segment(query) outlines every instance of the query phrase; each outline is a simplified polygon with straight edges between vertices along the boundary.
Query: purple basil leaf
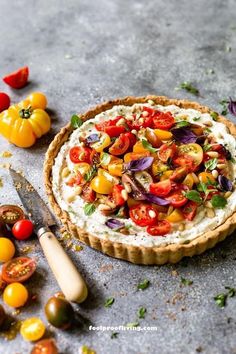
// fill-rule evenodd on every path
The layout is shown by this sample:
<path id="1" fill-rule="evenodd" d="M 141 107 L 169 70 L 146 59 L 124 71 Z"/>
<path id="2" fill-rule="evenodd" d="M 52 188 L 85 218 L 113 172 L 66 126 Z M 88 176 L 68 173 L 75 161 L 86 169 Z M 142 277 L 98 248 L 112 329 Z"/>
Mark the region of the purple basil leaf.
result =
<path id="1" fill-rule="evenodd" d="M 225 191 L 232 191 L 233 187 L 233 185 L 231 181 L 226 177 L 222 175 L 219 175 L 218 177 L 218 181 L 221 188 L 222 189 Z"/>
<path id="2" fill-rule="evenodd" d="M 194 143 L 196 142 L 198 137 L 187 127 L 184 127 L 180 128 L 175 128 L 171 130 L 171 132 L 176 140 L 183 143 L 187 144 L 188 143 Z"/>
<path id="3" fill-rule="evenodd" d="M 230 100 L 228 104 L 228 108 L 230 112 L 232 115 L 236 116 L 236 101 L 233 101 L 231 97 L 230 96 Z"/>
<path id="4" fill-rule="evenodd" d="M 162 198 L 160 198 L 150 193 L 144 193 L 145 199 L 150 202 L 161 206 L 169 205 L 170 203 L 170 202 Z"/>
<path id="5" fill-rule="evenodd" d="M 90 144 L 91 143 L 93 143 L 99 141 L 100 139 L 98 134 L 95 133 L 90 135 L 86 138 L 86 142 Z"/>
<path id="6" fill-rule="evenodd" d="M 108 219 L 105 223 L 105 225 L 112 229 L 116 229 L 117 230 L 124 227 L 125 225 L 124 223 L 119 220 L 111 218 L 112 219 Z"/>
<path id="7" fill-rule="evenodd" d="M 145 170 L 149 168 L 152 164 L 154 159 L 153 157 L 145 157 L 137 160 L 133 160 L 126 164 L 125 165 L 125 169 L 131 171 L 135 172 Z"/>

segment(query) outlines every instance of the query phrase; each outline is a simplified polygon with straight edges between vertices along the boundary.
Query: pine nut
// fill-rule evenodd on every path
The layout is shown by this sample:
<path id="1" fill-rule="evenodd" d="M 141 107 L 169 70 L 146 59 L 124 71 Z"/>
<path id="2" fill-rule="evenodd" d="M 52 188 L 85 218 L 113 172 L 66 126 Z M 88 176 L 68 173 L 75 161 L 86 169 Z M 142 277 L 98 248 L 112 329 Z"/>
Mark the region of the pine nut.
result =
<path id="1" fill-rule="evenodd" d="M 124 200 L 126 201 L 128 198 L 128 194 L 126 190 L 125 189 L 121 191 L 121 195 Z"/>
<path id="2" fill-rule="evenodd" d="M 117 126 L 121 126 L 125 124 L 125 120 L 126 119 L 122 118 L 116 123 Z"/>
<path id="3" fill-rule="evenodd" d="M 98 210 L 100 211 L 104 211 L 112 209 L 109 207 L 111 206 L 109 206 L 105 204 L 101 204 L 98 206 Z"/>
<path id="4" fill-rule="evenodd" d="M 210 201 L 207 201 L 205 204 L 206 207 L 212 209 L 213 207 Z"/>
<path id="5" fill-rule="evenodd" d="M 133 129 L 132 131 L 131 129 L 131 133 L 135 135 L 137 135 L 137 130 Z"/>
<path id="6" fill-rule="evenodd" d="M 156 216 L 156 215 L 155 211 L 151 210 L 149 211 L 149 215 L 151 218 L 155 218 Z"/>
<path id="7" fill-rule="evenodd" d="M 62 177 L 65 178 L 70 174 L 70 171 L 68 167 L 64 167 L 66 168 L 63 168 L 62 173 Z"/>
<path id="8" fill-rule="evenodd" d="M 144 123 L 144 119 L 143 118 L 139 118 L 139 120 L 138 120 L 140 124 L 143 124 Z"/>
<path id="9" fill-rule="evenodd" d="M 219 155 L 219 153 L 215 151 L 210 151 L 206 153 L 207 155 L 213 158 L 217 158 Z"/>
<path id="10" fill-rule="evenodd" d="M 193 179 L 195 184 L 198 184 L 199 182 L 199 180 L 196 174 L 195 173 L 191 173 L 191 175 Z"/>
<path id="11" fill-rule="evenodd" d="M 127 115 L 126 118 L 126 120 L 134 120 L 134 117 L 131 115 Z"/>
<path id="12" fill-rule="evenodd" d="M 212 127 L 213 125 L 214 124 L 210 121 L 206 121 L 204 124 L 207 126 Z"/>
<path id="13" fill-rule="evenodd" d="M 127 192 L 127 193 L 131 193 L 132 189 L 130 183 L 126 182 L 124 183 L 124 187 Z"/>
<path id="14" fill-rule="evenodd" d="M 67 202 L 70 203 L 74 201 L 75 197 L 75 195 L 73 194 L 67 197 Z"/>
<path id="15" fill-rule="evenodd" d="M 181 223 L 178 228 L 179 231 L 184 231 L 185 227 L 186 226 L 182 223 Z"/>
<path id="16" fill-rule="evenodd" d="M 227 191 L 224 195 L 225 198 L 229 198 L 232 194 L 232 192 L 231 191 Z"/>
<path id="17" fill-rule="evenodd" d="M 212 176 L 216 179 L 217 178 L 219 174 L 217 170 L 213 170 L 212 172 Z"/>
<path id="18" fill-rule="evenodd" d="M 150 105 L 154 105 L 155 104 L 153 100 L 148 100 L 148 102 Z"/>
<path id="19" fill-rule="evenodd" d="M 215 212 L 214 209 L 208 208 L 206 208 L 206 211 L 207 217 L 212 218 L 215 216 Z"/>
<path id="20" fill-rule="evenodd" d="M 78 195 L 80 195 L 82 192 L 82 187 L 80 186 L 76 186 L 75 190 L 75 194 Z"/>
<path id="21" fill-rule="evenodd" d="M 167 213 L 168 216 L 172 213 L 174 209 L 173 206 L 169 206 Z"/>
<path id="22" fill-rule="evenodd" d="M 142 114 L 143 118 L 144 117 L 148 116 L 148 112 L 146 111 L 145 110 Z"/>
<path id="23" fill-rule="evenodd" d="M 217 164 L 217 168 L 221 169 L 225 169 L 227 167 L 226 164 Z"/>
<path id="24" fill-rule="evenodd" d="M 111 208 L 115 208 L 116 206 L 114 203 L 109 200 L 106 200 L 107 205 Z"/>

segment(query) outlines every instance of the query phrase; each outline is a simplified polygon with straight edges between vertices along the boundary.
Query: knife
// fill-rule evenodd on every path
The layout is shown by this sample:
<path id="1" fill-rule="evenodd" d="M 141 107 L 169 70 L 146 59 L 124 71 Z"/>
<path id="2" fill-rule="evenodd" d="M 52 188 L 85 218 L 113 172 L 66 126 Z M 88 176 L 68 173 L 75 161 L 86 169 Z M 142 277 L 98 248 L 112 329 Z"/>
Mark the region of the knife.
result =
<path id="1" fill-rule="evenodd" d="M 68 301 L 80 303 L 84 301 L 87 297 L 88 293 L 87 287 L 84 280 L 69 257 L 64 250 L 54 234 L 50 230 L 50 226 L 56 225 L 56 221 L 46 205 L 32 185 L 21 175 L 14 170 L 10 168 L 10 174 L 17 192 L 22 203 L 29 217 L 34 224 L 34 229 L 37 235 L 42 248 L 49 265 L 63 293 Z"/>

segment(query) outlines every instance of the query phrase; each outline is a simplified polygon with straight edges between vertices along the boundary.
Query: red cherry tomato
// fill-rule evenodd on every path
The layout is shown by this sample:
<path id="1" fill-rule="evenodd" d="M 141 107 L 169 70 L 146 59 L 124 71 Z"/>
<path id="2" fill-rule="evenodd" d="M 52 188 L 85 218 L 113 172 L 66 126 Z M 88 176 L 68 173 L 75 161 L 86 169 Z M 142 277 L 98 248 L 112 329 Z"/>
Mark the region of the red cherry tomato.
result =
<path id="1" fill-rule="evenodd" d="M 128 136 L 129 142 L 129 149 L 132 149 L 135 144 L 137 140 L 136 136 L 132 133 L 130 132 L 128 132 L 124 134 L 127 138 Z"/>
<path id="2" fill-rule="evenodd" d="M 81 195 L 84 200 L 89 203 L 93 202 L 94 200 L 95 202 L 96 197 L 96 195 L 95 191 L 93 191 L 89 184 L 85 184 L 87 185 L 83 186 L 82 195 Z"/>
<path id="3" fill-rule="evenodd" d="M 95 126 L 98 131 L 102 131 L 107 133 L 110 137 L 114 137 L 119 136 L 119 134 L 125 131 L 125 127 L 120 127 L 116 126 L 116 124 L 121 118 L 125 118 L 122 116 L 117 116 L 116 118 L 106 121 L 104 121 L 100 123 L 95 124 Z M 115 129 L 113 128 L 122 128 L 120 129 Z M 117 132 L 121 131 L 120 132 L 120 133 Z M 110 131 L 110 135 L 109 133 Z M 113 135 L 114 134 L 116 135 Z"/>
<path id="4" fill-rule="evenodd" d="M 187 167 L 179 167 L 177 168 L 176 168 L 171 176 L 170 175 L 170 180 L 173 181 L 178 182 L 182 182 L 184 178 L 185 178 L 188 173 L 188 171 Z"/>
<path id="5" fill-rule="evenodd" d="M 27 239 L 32 235 L 34 227 L 33 223 L 29 220 L 25 219 L 21 220 L 20 220 L 15 223 L 12 229 L 12 232 L 15 238 L 19 240 L 23 240 Z"/>
<path id="6" fill-rule="evenodd" d="M 34 346 L 30 354 L 58 354 L 59 352 L 54 339 L 50 338 L 46 339 L 44 339 L 37 342 Z"/>
<path id="7" fill-rule="evenodd" d="M 126 201 L 124 199 L 122 196 L 121 192 L 125 189 L 124 188 L 122 185 L 115 185 L 113 188 L 112 195 L 112 199 L 113 199 L 115 204 L 117 205 L 115 206 L 120 206 L 124 205 Z"/>
<path id="8" fill-rule="evenodd" d="M 9 96 L 5 93 L 4 92 L 0 92 L 0 112 L 1 112 L 9 108 L 10 104 L 10 100 Z"/>
<path id="9" fill-rule="evenodd" d="M 29 68 L 26 66 L 21 68 L 16 71 L 9 74 L 3 78 L 3 80 L 6 84 L 15 89 L 19 89 L 24 87 L 27 84 L 29 75 Z"/>
<path id="10" fill-rule="evenodd" d="M 118 137 L 120 134 L 125 132 L 126 130 L 124 126 L 109 126 L 104 129 L 104 132 L 108 134 L 111 138 L 114 137 Z"/>
<path id="11" fill-rule="evenodd" d="M 155 236 L 163 236 L 170 232 L 171 230 L 171 224 L 166 220 L 161 220 L 156 223 L 158 224 L 152 225 L 147 227 L 147 231 L 150 235 Z"/>
<path id="12" fill-rule="evenodd" d="M 187 168 L 188 172 L 193 172 L 197 170 L 198 166 L 194 163 L 194 159 L 191 157 L 187 155 L 183 155 L 174 159 L 174 161 L 173 161 L 175 165 L 185 167 Z M 210 157 L 207 155 L 206 155 L 206 156 Z"/>
<path id="13" fill-rule="evenodd" d="M 153 125 L 153 119 L 152 115 L 146 116 L 141 116 L 136 118 L 136 115 L 134 115 L 134 121 L 127 121 L 127 123 L 130 129 L 140 130 L 142 128 L 152 127 Z"/>
<path id="14" fill-rule="evenodd" d="M 158 112 L 153 118 L 153 120 L 155 128 L 165 130 L 169 130 L 175 123 L 175 122 L 174 118 L 170 112 L 165 113 L 163 112 Z"/>
<path id="15" fill-rule="evenodd" d="M 197 203 L 192 201 L 188 201 L 185 205 L 182 210 L 182 214 L 184 215 L 184 218 L 190 221 L 192 221 L 194 218 L 195 217 L 198 205 Z"/>
<path id="16" fill-rule="evenodd" d="M 159 159 L 164 162 L 167 162 L 170 157 L 172 159 L 175 155 L 177 151 L 177 148 L 175 144 L 174 143 L 170 145 L 166 144 L 163 144 L 160 149 L 158 153 Z"/>
<path id="17" fill-rule="evenodd" d="M 129 213 L 130 217 L 134 223 L 135 223 L 140 226 L 146 226 L 155 224 L 157 220 L 157 213 L 156 211 L 152 206 L 145 204 L 140 203 L 140 204 L 134 206 L 130 208 Z"/>
<path id="18" fill-rule="evenodd" d="M 166 196 L 170 193 L 171 189 L 171 181 L 169 179 L 159 182 L 155 183 L 151 183 L 150 186 L 150 193 L 151 193 L 157 196 Z"/>
<path id="19" fill-rule="evenodd" d="M 3 264 L 2 269 L 2 278 L 6 283 L 10 283 L 19 282 L 21 283 L 27 280 L 32 276 L 36 269 L 36 261 L 28 257 L 17 257 Z"/>
<path id="20" fill-rule="evenodd" d="M 125 135 L 124 133 L 120 135 L 109 149 L 109 153 L 113 155 L 120 155 L 125 153 L 129 147 L 130 144 L 129 139 L 126 134 Z"/>
<path id="21" fill-rule="evenodd" d="M 166 198 L 171 204 L 174 208 L 178 208 L 181 207 L 186 204 L 188 200 L 183 194 L 183 190 L 179 190 L 172 193 L 167 197 Z"/>
<path id="22" fill-rule="evenodd" d="M 78 176 L 72 177 L 65 183 L 69 186 L 72 187 L 75 185 L 80 185 L 82 183 L 83 179 L 83 176 L 82 175 L 78 170 L 77 175 Z"/>
<path id="23" fill-rule="evenodd" d="M 84 162 L 90 163 L 91 161 L 91 157 L 92 149 L 86 147 L 82 147 L 76 146 L 71 148 L 69 153 L 70 159 L 73 163 L 77 163 Z"/>

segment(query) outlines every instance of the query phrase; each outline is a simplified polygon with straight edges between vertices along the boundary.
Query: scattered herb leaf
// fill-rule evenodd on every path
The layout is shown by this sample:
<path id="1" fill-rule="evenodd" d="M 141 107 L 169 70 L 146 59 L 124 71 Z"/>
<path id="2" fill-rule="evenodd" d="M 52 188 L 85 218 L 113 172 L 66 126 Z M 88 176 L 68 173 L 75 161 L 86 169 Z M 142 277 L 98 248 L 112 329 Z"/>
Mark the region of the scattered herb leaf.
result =
<path id="1" fill-rule="evenodd" d="M 148 150 L 152 153 L 154 153 L 158 150 L 156 148 L 152 147 L 152 146 L 147 140 L 143 139 L 142 140 L 142 144 L 144 148 Z"/>
<path id="2" fill-rule="evenodd" d="M 145 317 L 146 312 L 147 312 L 146 308 L 142 307 L 138 310 L 138 316 L 140 319 L 144 319 Z"/>
<path id="3" fill-rule="evenodd" d="M 184 194 L 186 198 L 195 202 L 200 203 L 202 202 L 202 197 L 201 197 L 199 192 L 195 190 L 191 190 L 185 193 Z"/>
<path id="4" fill-rule="evenodd" d="M 85 215 L 89 216 L 93 214 L 95 212 L 96 208 L 94 204 L 92 203 L 86 203 L 84 206 L 84 211 Z"/>
<path id="5" fill-rule="evenodd" d="M 110 163 L 111 157 L 108 153 L 104 152 L 103 151 L 102 156 L 100 162 L 102 165 L 108 165 Z"/>
<path id="6" fill-rule="evenodd" d="M 71 118 L 71 124 L 74 129 L 76 129 L 80 127 L 83 123 L 82 119 L 77 115 L 75 114 L 73 114 Z"/>
<path id="7" fill-rule="evenodd" d="M 150 281 L 146 279 L 143 280 L 143 281 L 138 284 L 137 288 L 140 290 L 144 290 L 149 287 L 150 283 Z"/>
<path id="8" fill-rule="evenodd" d="M 207 144 L 203 145 L 203 151 L 206 152 L 211 149 L 211 144 Z"/>
<path id="9" fill-rule="evenodd" d="M 189 286 L 193 284 L 193 281 L 188 279 L 186 279 L 182 277 L 181 278 L 181 283 L 185 286 Z"/>
<path id="10" fill-rule="evenodd" d="M 118 338 L 116 337 L 120 334 L 117 332 L 113 332 L 111 335 L 111 339 L 113 339 Z"/>
<path id="11" fill-rule="evenodd" d="M 96 174 L 97 170 L 96 166 L 92 166 L 88 172 L 84 175 L 84 180 L 87 182 L 89 182 L 94 176 Z"/>
<path id="12" fill-rule="evenodd" d="M 220 195 L 213 195 L 212 200 L 211 198 L 211 203 L 214 208 L 223 208 L 225 207 L 227 203 L 227 199 L 224 197 Z"/>
<path id="13" fill-rule="evenodd" d="M 216 295 L 214 298 L 215 302 L 220 308 L 224 308 L 226 303 L 227 295 L 228 294 L 224 294 L 223 293 Z"/>
<path id="14" fill-rule="evenodd" d="M 193 121 L 199 121 L 201 117 L 195 117 L 194 116 Z"/>
<path id="15" fill-rule="evenodd" d="M 234 288 L 230 288 L 232 287 L 225 286 L 225 289 L 229 290 L 228 291 L 228 296 L 230 297 L 234 297 L 236 293 L 236 289 Z"/>
<path id="16" fill-rule="evenodd" d="M 221 114 L 223 115 L 227 115 L 228 111 L 228 102 L 229 104 L 228 100 L 224 99 L 219 102 L 220 104 L 221 106 L 222 104 L 222 109 Z"/>
<path id="17" fill-rule="evenodd" d="M 188 126 L 191 124 L 187 121 L 180 121 L 176 123 L 176 127 L 179 128 Z"/>
<path id="18" fill-rule="evenodd" d="M 106 308 L 111 307 L 115 300 L 112 296 L 111 298 L 109 298 L 105 301 L 104 305 Z"/>
<path id="19" fill-rule="evenodd" d="M 179 88 L 182 89 L 187 90 L 185 91 L 189 92 L 194 95 L 197 96 L 199 95 L 199 90 L 195 87 L 189 82 L 183 82 L 181 83 Z"/>
<path id="20" fill-rule="evenodd" d="M 205 167 L 207 170 L 211 170 L 211 171 L 215 169 L 218 163 L 218 159 L 216 158 L 212 158 L 214 159 L 211 159 L 205 162 Z"/>
<path id="21" fill-rule="evenodd" d="M 211 112 L 210 114 L 213 120 L 216 121 L 217 121 L 219 116 L 217 112 Z"/>

